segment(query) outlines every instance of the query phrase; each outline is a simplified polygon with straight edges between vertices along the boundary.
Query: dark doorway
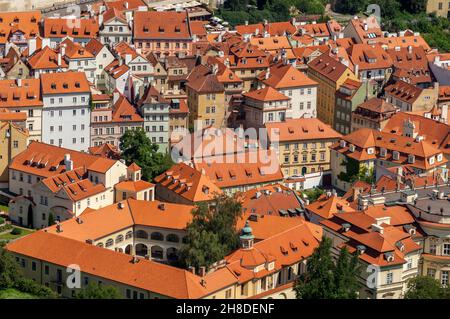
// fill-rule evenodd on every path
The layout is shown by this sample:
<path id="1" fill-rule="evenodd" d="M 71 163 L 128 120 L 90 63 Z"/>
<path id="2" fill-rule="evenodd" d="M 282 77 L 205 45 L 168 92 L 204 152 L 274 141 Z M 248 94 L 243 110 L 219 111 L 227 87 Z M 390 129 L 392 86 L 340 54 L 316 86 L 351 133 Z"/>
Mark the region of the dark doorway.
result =
<path id="1" fill-rule="evenodd" d="M 33 220 L 33 209 L 31 203 L 28 208 L 27 225 L 29 228 L 33 228 L 34 223 Z"/>

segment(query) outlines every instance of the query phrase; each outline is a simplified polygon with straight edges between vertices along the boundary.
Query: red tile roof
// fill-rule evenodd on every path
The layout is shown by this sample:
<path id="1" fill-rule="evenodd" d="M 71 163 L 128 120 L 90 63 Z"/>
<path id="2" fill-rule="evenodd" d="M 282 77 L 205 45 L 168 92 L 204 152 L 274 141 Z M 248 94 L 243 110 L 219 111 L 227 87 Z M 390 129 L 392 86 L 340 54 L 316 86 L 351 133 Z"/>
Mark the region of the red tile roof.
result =
<path id="1" fill-rule="evenodd" d="M 40 81 L 39 79 L 5 80 L 0 80 L 0 108 L 25 107 L 42 107 L 43 104 L 41 96 Z"/>
<path id="2" fill-rule="evenodd" d="M 130 286 L 135 287 L 173 298 L 198 298 L 210 292 L 200 284 L 200 278 L 188 271 L 140 258 L 137 263 L 133 263 L 131 256 L 78 241 L 50 233 L 41 230 L 12 243 L 8 244 L 6 248 L 11 252 L 45 261 L 49 263 L 64 267 L 74 264 L 79 265 L 83 272 Z"/>
<path id="3" fill-rule="evenodd" d="M 267 129 L 270 140 L 277 140 L 281 142 L 292 141 L 312 140 L 329 139 L 338 139 L 342 137 L 342 135 L 335 131 L 328 125 L 316 118 L 301 118 L 297 119 L 287 119 L 283 122 L 266 123 L 265 125 Z"/>
<path id="4" fill-rule="evenodd" d="M 105 172 L 111 168 L 116 162 L 116 161 L 88 154 L 34 141 L 32 141 L 28 146 L 26 150 L 17 155 L 12 161 L 9 167 L 12 169 L 24 172 L 41 177 L 51 177 L 67 171 L 64 162 L 64 157 L 66 154 L 70 154 L 74 169 L 85 167 L 89 170 L 93 170 L 99 172 Z"/>
<path id="5" fill-rule="evenodd" d="M 168 170 L 154 179 L 158 186 L 173 192 L 186 199 L 193 202 L 199 202 L 212 200 L 217 195 L 219 195 L 223 192 L 213 182 L 209 177 L 194 168 L 182 163 L 180 163 L 173 166 Z"/>
<path id="6" fill-rule="evenodd" d="M 136 11 L 134 18 L 134 39 L 191 39 L 191 36 L 189 24 L 189 19 L 186 12 L 166 11 L 162 12 L 152 11 Z"/>
<path id="7" fill-rule="evenodd" d="M 311 79 L 303 73 L 298 70 L 290 64 L 278 63 L 271 66 L 268 71 L 263 71 L 257 78 L 266 85 L 270 86 L 277 89 L 291 88 L 296 87 L 316 86 L 319 84 Z M 268 76 L 265 75 L 269 72 Z"/>
<path id="8" fill-rule="evenodd" d="M 0 44 L 4 44 L 8 42 L 9 39 L 12 34 L 18 31 L 24 33 L 26 39 L 36 37 L 39 33 L 39 23 L 41 19 L 41 15 L 40 11 L 31 11 L 27 12 L 0 12 Z"/>
<path id="9" fill-rule="evenodd" d="M 75 19 L 71 18 L 45 18 L 43 24 L 44 38 L 63 38 L 67 37 L 76 38 L 97 38 L 99 30 L 99 26 L 97 20 L 92 18 L 90 19 L 79 18 Z"/>

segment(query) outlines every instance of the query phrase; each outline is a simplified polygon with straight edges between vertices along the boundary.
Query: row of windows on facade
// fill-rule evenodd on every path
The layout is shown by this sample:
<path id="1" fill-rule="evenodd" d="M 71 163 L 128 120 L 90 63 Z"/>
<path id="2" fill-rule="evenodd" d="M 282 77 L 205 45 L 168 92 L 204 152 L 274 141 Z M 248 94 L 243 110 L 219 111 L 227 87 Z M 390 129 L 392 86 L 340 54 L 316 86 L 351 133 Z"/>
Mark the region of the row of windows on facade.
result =
<path id="1" fill-rule="evenodd" d="M 180 48 L 187 49 L 187 43 L 182 43 L 178 42 L 174 43 L 164 42 L 157 42 L 156 44 L 156 48 L 161 48 L 163 47 L 167 49 L 168 48 Z M 144 44 L 143 42 L 138 42 L 137 45 L 138 48 L 143 48 L 144 46 L 147 48 L 150 48 L 150 42 L 145 42 L 145 45 Z M 170 45 L 171 44 L 173 45 Z"/>
<path id="2" fill-rule="evenodd" d="M 316 168 L 314 167 L 310 167 L 308 172 L 308 167 L 303 166 L 301 169 L 301 175 L 304 175 L 308 173 L 312 173 L 316 173 Z M 293 171 L 293 176 L 297 176 L 299 174 L 299 170 L 296 168 L 294 168 Z M 285 169 L 284 171 L 284 175 L 286 176 L 290 176 L 289 169 Z M 319 167 L 318 170 L 320 172 L 321 172 L 325 169 L 323 167 Z"/>
<path id="3" fill-rule="evenodd" d="M 87 102 L 87 101 L 86 97 L 82 96 L 80 99 L 83 103 Z M 78 98 L 77 97 L 73 97 L 72 99 L 73 103 L 77 103 L 78 102 Z M 50 104 L 55 104 L 55 98 L 50 98 Z M 58 103 L 63 103 L 63 98 L 58 98 Z M 72 110 L 74 111 L 73 115 L 76 115 L 76 110 Z M 82 115 L 86 114 L 83 112 L 86 110 L 82 110 Z M 62 116 L 61 112 L 63 111 L 60 111 L 60 116 Z M 51 112 L 53 112 L 52 110 Z M 52 114 L 51 116 L 53 116 Z"/>
<path id="4" fill-rule="evenodd" d="M 82 124 L 81 123 L 80 128 L 83 132 L 85 130 L 85 126 L 86 125 Z M 59 126 L 58 127 L 58 131 L 61 132 L 63 131 L 63 126 L 61 125 Z M 77 125 L 72 125 L 72 130 L 75 131 L 77 130 Z M 50 126 L 50 132 L 54 132 L 55 130 L 54 131 L 54 126 Z"/>
<path id="5" fill-rule="evenodd" d="M 441 270 L 440 275 L 440 281 L 441 285 L 446 286 L 449 284 L 449 271 L 445 270 Z M 436 274 L 437 272 L 435 268 L 428 268 L 427 271 L 427 275 L 435 279 L 436 279 Z"/>
<path id="6" fill-rule="evenodd" d="M 146 115 L 145 118 L 146 121 L 158 121 L 158 116 L 154 115 L 150 116 L 151 115 Z M 167 121 L 167 120 L 166 116 L 162 115 L 159 116 L 159 121 Z"/>
<path id="7" fill-rule="evenodd" d="M 308 145 L 311 149 L 316 149 L 318 143 L 314 142 L 306 142 L 301 144 L 303 149 L 308 149 Z M 291 146 L 295 150 L 299 149 L 299 143 L 295 143 L 291 144 L 287 143 L 285 144 L 284 145 L 284 149 L 285 151 L 290 150 Z M 326 147 L 326 143 L 324 142 L 320 142 L 320 148 L 324 149 Z"/>
<path id="8" fill-rule="evenodd" d="M 149 235 L 146 231 L 138 230 L 135 234 L 137 239 L 149 239 L 157 241 L 165 241 L 173 243 L 181 243 L 179 242 L 186 243 L 187 241 L 187 237 L 183 237 L 181 241 L 179 236 L 175 234 L 169 234 L 166 236 L 159 232 L 153 232 Z M 115 239 L 111 238 L 107 239 L 105 243 L 100 242 L 96 244 L 99 247 L 110 247 L 116 244 L 120 243 L 133 237 L 133 231 L 129 231 L 124 235 L 118 235 Z"/>
<path id="9" fill-rule="evenodd" d="M 450 243 L 443 243 L 441 248 L 442 255 L 446 256 L 450 256 Z M 434 243 L 430 243 L 429 249 L 429 253 L 433 255 L 435 255 L 437 254 L 437 250 L 438 244 Z"/>
<path id="10" fill-rule="evenodd" d="M 157 130 L 157 126 L 152 126 L 150 131 L 150 126 L 146 126 L 145 129 L 146 132 L 164 132 L 166 131 L 164 127 L 165 126 L 159 126 L 159 130 Z"/>
<path id="11" fill-rule="evenodd" d="M 62 139 L 58 139 L 58 146 L 61 147 L 62 147 L 63 143 L 63 140 Z M 80 143 L 80 144 L 84 144 L 85 142 L 85 138 L 83 137 L 79 139 Z M 75 145 L 77 144 L 77 138 L 72 138 L 72 144 Z M 50 139 L 49 143 L 52 145 L 55 145 L 55 141 L 54 139 Z"/>
<path id="12" fill-rule="evenodd" d="M 319 152 L 319 160 L 321 161 L 325 161 L 326 157 L 326 153 L 325 152 L 321 152 L 320 154 Z M 313 154 L 315 153 L 311 154 L 310 161 L 312 162 L 316 162 L 317 160 L 317 154 Z M 292 156 L 293 160 L 293 163 L 298 163 L 299 161 L 299 155 L 294 155 Z M 308 162 L 308 156 L 307 154 L 303 154 L 302 157 L 302 162 Z M 285 155 L 284 159 L 284 163 L 290 163 L 290 157 L 289 155 Z"/>

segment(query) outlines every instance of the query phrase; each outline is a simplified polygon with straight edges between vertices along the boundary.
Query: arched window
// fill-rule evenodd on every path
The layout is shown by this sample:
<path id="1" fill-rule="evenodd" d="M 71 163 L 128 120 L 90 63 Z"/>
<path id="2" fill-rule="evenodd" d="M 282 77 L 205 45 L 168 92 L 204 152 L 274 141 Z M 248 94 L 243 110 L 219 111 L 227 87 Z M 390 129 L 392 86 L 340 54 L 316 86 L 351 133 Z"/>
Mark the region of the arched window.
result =
<path id="1" fill-rule="evenodd" d="M 109 238 L 106 242 L 106 247 L 109 247 L 113 245 L 114 244 L 114 240 L 110 238 L 110 240 Z"/>
<path id="2" fill-rule="evenodd" d="M 115 240 L 116 244 L 122 242 L 124 239 L 123 235 L 118 235 Z"/>
<path id="3" fill-rule="evenodd" d="M 164 237 L 162 233 L 158 232 L 154 232 L 152 233 L 151 234 L 151 238 L 152 240 L 163 241 L 164 239 Z"/>
<path id="4" fill-rule="evenodd" d="M 129 239 L 132 238 L 133 234 L 133 232 L 132 231 L 128 231 L 125 236 L 125 239 Z"/>
<path id="5" fill-rule="evenodd" d="M 103 247 L 103 243 L 99 243 L 95 246 L 99 247 Z"/>
<path id="6" fill-rule="evenodd" d="M 167 259 L 170 261 L 174 261 L 178 260 L 178 252 L 176 248 L 172 247 L 167 249 Z"/>
<path id="7" fill-rule="evenodd" d="M 135 248 L 136 250 L 136 255 L 140 256 L 144 256 L 145 257 L 148 253 L 148 249 L 146 245 L 142 244 L 137 244 Z"/>
<path id="8" fill-rule="evenodd" d="M 178 235 L 174 234 L 170 234 L 166 236 L 166 241 L 171 242 L 173 242 L 178 243 L 180 240 Z"/>
<path id="9" fill-rule="evenodd" d="M 144 239 L 148 239 L 148 235 L 147 232 L 146 232 L 142 230 L 138 230 L 136 233 L 136 237 L 139 238 Z"/>
<path id="10" fill-rule="evenodd" d="M 185 244 L 187 244 L 188 240 L 188 237 L 186 236 L 185 235 L 182 239 L 182 243 Z"/>
<path id="11" fill-rule="evenodd" d="M 159 246 L 152 246 L 151 251 L 151 257 L 153 258 L 162 259 L 163 257 L 163 249 Z"/>

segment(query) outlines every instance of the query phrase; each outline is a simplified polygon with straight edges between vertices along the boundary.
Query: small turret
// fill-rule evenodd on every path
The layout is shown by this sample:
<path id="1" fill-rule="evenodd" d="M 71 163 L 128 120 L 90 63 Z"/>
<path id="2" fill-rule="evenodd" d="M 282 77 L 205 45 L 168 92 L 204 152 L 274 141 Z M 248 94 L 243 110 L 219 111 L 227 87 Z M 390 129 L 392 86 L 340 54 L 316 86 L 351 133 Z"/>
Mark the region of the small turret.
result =
<path id="1" fill-rule="evenodd" d="M 244 228 L 242 229 L 240 237 L 241 247 L 245 249 L 253 248 L 254 236 L 252 233 L 252 229 L 249 224 L 249 221 L 247 220 Z"/>

